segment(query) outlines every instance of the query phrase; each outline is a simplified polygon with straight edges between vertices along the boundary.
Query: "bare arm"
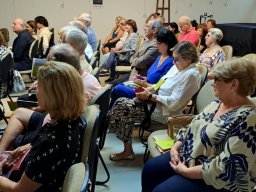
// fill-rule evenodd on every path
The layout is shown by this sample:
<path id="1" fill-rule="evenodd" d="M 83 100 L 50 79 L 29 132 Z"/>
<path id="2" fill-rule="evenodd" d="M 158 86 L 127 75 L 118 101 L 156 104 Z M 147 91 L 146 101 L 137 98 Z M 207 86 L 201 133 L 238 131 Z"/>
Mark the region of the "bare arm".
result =
<path id="1" fill-rule="evenodd" d="M 31 116 L 34 111 L 24 108 L 19 108 L 17 109 L 16 109 L 10 119 L 7 127 L 5 131 L 4 132 L 2 139 L 1 137 L 0 146 L 0 151 L 5 151 L 9 149 L 12 145 L 14 141 L 17 137 L 19 135 L 27 128 L 29 120 Z"/>

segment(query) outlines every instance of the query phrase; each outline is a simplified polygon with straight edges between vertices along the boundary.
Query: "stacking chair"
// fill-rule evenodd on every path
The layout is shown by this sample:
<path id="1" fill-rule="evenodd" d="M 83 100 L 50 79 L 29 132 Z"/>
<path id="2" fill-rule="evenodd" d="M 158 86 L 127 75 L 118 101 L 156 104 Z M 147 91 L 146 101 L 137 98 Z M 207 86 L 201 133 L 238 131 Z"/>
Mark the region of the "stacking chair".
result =
<path id="1" fill-rule="evenodd" d="M 6 57 L 1 60 L 0 59 L 0 87 L 2 87 L 1 85 L 6 84 L 7 84 L 7 90 L 4 90 L 0 95 L 1 95 L 0 100 L 0 120 L 3 119 L 4 119 L 5 122 L 8 123 L 7 118 L 4 114 L 4 110 L 3 105 L 1 99 L 8 96 L 8 97 L 12 102 L 12 100 L 9 94 L 10 94 L 12 90 L 13 80 L 13 76 L 14 62 L 11 53 L 10 53 L 6 55 Z"/>
<path id="2" fill-rule="evenodd" d="M 98 67 L 98 58 L 96 56 L 92 56 L 92 57 L 89 64 L 91 65 L 93 69 L 97 67 Z"/>
<path id="3" fill-rule="evenodd" d="M 100 52 L 101 39 L 100 38 L 97 42 L 96 50 Z"/>
<path id="4" fill-rule="evenodd" d="M 42 52 L 42 49 L 39 50 L 39 45 L 41 41 L 42 43 L 42 39 L 38 39 L 34 40 L 30 46 L 29 53 L 30 60 L 33 61 L 33 58 L 39 58 L 39 52 Z M 27 83 L 29 83 L 33 82 L 32 76 L 31 78 L 32 69 L 28 70 L 19 71 L 22 76 L 27 75 L 30 79 L 31 80 Z"/>
<path id="5" fill-rule="evenodd" d="M 208 70 L 206 66 L 201 64 L 197 64 L 196 66 L 199 71 L 200 75 L 201 75 L 201 79 L 200 88 L 196 94 L 192 97 L 191 102 L 190 108 L 189 111 L 189 115 L 193 110 L 194 112 L 195 115 L 197 113 L 195 105 L 196 105 L 196 100 L 197 96 L 200 91 L 201 87 L 202 88 L 206 81 L 207 80 Z"/>
<path id="6" fill-rule="evenodd" d="M 86 192 L 87 190 L 89 179 L 89 166 L 87 163 L 81 162 L 73 165 L 69 168 L 67 173 L 65 177 L 62 191 L 65 192 Z"/>
<path id="7" fill-rule="evenodd" d="M 224 45 L 226 46 L 222 46 L 222 49 L 226 55 L 227 60 L 228 59 L 232 58 L 233 54 L 233 47 L 230 45 Z"/>
<path id="8" fill-rule="evenodd" d="M 95 105 L 92 105 L 88 106 L 86 111 L 83 115 L 87 123 L 87 125 L 82 141 L 82 148 L 81 161 L 83 162 L 87 162 L 89 165 L 89 171 L 90 187 L 90 191 L 92 191 L 93 192 L 95 188 L 98 159 L 98 154 L 99 152 L 97 142 L 98 127 L 99 119 L 99 108 Z"/>
<path id="9" fill-rule="evenodd" d="M 92 99 L 90 103 L 90 104 L 94 104 L 98 105 L 100 110 L 99 118 L 98 135 L 97 133 L 98 141 L 98 146 L 99 150 L 98 155 L 102 164 L 107 175 L 107 179 L 104 181 L 96 181 L 96 184 L 100 184 L 98 185 L 105 184 L 110 179 L 110 175 L 103 158 L 102 157 L 100 153 L 100 150 L 103 148 L 105 141 L 107 130 L 106 119 L 109 107 L 110 96 L 111 90 L 111 85 L 108 84 L 100 90 L 99 91 Z"/>
<path id="10" fill-rule="evenodd" d="M 252 53 L 248 54 L 242 57 L 244 58 L 251 61 L 256 62 L 256 54 L 255 53 Z"/>

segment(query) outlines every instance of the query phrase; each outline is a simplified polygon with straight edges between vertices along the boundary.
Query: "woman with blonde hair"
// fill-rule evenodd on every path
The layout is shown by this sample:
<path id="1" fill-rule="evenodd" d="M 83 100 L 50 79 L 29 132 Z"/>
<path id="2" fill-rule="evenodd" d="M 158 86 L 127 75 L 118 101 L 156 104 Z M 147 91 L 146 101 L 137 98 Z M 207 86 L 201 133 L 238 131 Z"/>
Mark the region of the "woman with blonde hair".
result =
<path id="1" fill-rule="evenodd" d="M 115 20 L 115 24 L 116 26 L 112 29 L 111 33 L 107 36 L 102 44 L 103 45 L 102 50 L 101 48 L 103 54 L 109 53 L 108 52 L 112 49 L 110 48 L 114 48 L 116 44 L 120 39 L 122 36 L 124 32 L 123 28 L 121 28 L 119 24 L 120 22 L 123 18 L 121 16 L 117 16 Z"/>
<path id="2" fill-rule="evenodd" d="M 81 139 L 85 124 L 80 116 L 85 111 L 86 107 L 82 82 L 81 77 L 74 67 L 62 62 L 50 61 L 40 68 L 38 74 L 38 82 L 37 93 L 38 103 L 42 109 L 50 114 L 50 118 L 41 113 L 36 112 L 32 112 L 31 118 L 29 119 L 28 126 L 39 127 L 37 136 L 28 144 L 8 152 L 12 158 L 17 156 L 21 153 L 28 153 L 24 162 L 24 171 L 20 179 L 16 182 L 12 181 L 0 175 L 0 189 L 4 191 L 24 191 L 28 192 L 37 191 L 61 191 L 65 175 L 69 167 L 80 160 L 81 146 Z M 3 160 L 0 164 L 1 170 L 7 160 Z"/>
<path id="3" fill-rule="evenodd" d="M 181 192 L 196 191 L 219 192 L 226 192 L 230 191 L 235 192 L 252 192 L 256 184 L 255 176 L 256 174 L 255 166 L 256 156 L 256 142 L 255 138 L 256 132 L 256 105 L 247 97 L 253 93 L 256 87 L 256 64 L 243 58 L 238 58 L 219 63 L 213 70 L 210 78 L 214 79 L 213 85 L 214 93 L 217 98 L 204 109 L 201 113 L 196 116 L 186 129 L 179 131 L 174 145 L 169 152 L 148 161 L 145 165 L 142 174 L 142 192 L 157 192 L 164 191 Z"/>

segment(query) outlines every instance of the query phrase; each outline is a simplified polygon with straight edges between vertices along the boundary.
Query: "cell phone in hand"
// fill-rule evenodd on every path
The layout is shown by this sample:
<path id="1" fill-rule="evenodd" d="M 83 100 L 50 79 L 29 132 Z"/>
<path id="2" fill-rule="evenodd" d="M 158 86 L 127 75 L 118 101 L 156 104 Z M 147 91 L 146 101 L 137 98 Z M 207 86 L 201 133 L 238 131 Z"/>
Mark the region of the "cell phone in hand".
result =
<path id="1" fill-rule="evenodd" d="M 135 93 L 139 93 L 144 91 L 144 88 L 140 87 L 138 87 L 135 89 Z"/>

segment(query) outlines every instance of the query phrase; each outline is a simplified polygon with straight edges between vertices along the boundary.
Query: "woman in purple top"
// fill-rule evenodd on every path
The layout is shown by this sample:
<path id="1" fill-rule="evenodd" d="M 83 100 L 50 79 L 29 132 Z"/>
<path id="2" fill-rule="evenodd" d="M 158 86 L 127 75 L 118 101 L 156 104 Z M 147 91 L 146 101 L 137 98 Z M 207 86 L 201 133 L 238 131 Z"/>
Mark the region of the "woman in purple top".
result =
<path id="1" fill-rule="evenodd" d="M 120 97 L 134 98 L 135 96 L 135 87 L 141 86 L 144 87 L 148 84 L 154 84 L 158 82 L 160 78 L 166 74 L 173 65 L 173 61 L 171 48 L 175 46 L 177 44 L 177 40 L 174 33 L 165 28 L 161 28 L 158 32 L 156 36 L 157 42 L 158 51 L 161 53 L 152 65 L 147 72 L 147 77 L 136 76 L 133 82 L 126 82 L 123 84 L 119 84 L 115 86 L 111 94 L 111 99 L 110 108 L 111 108 L 116 100 Z"/>

